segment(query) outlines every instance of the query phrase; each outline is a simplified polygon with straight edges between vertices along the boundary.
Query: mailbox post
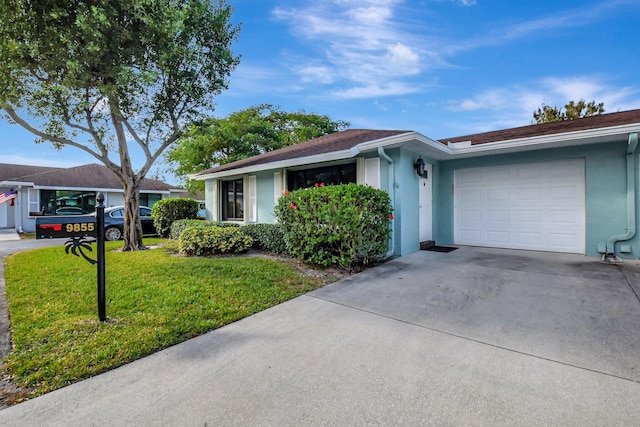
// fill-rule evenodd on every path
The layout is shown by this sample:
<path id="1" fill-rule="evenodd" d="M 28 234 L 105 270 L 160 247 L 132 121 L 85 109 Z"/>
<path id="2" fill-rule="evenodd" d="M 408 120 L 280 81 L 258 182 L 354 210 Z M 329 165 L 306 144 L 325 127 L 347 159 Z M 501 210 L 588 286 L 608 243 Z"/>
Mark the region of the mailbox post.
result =
<path id="1" fill-rule="evenodd" d="M 97 236 L 97 286 L 98 310 L 99 320 L 103 322 L 106 320 L 106 300 L 105 277 L 105 245 L 104 222 L 104 212 L 105 208 L 104 204 L 105 198 L 102 193 L 98 193 L 96 200 L 97 202 L 96 208 Z"/>
<path id="2" fill-rule="evenodd" d="M 98 193 L 96 199 L 96 211 L 95 218 L 91 215 L 68 217 L 36 217 L 36 235 L 37 239 L 50 238 L 69 238 L 65 243 L 65 252 L 83 258 L 93 265 L 97 264 L 97 296 L 99 321 L 106 322 L 105 255 L 104 212 L 105 208 L 104 204 L 105 198 L 102 193 Z M 95 242 L 97 247 L 97 259 L 90 258 L 84 251 L 92 252 L 91 243 Z"/>

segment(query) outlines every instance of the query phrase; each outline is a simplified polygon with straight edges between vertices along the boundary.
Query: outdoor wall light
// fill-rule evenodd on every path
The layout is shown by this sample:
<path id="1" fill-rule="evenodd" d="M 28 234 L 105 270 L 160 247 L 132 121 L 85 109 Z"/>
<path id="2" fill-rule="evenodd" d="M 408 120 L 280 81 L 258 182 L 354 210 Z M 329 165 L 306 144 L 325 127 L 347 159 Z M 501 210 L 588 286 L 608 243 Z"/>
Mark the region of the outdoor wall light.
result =
<path id="1" fill-rule="evenodd" d="M 425 171 L 425 164 L 424 160 L 420 157 L 419 158 L 414 165 L 417 175 L 422 176 L 424 175 Z"/>

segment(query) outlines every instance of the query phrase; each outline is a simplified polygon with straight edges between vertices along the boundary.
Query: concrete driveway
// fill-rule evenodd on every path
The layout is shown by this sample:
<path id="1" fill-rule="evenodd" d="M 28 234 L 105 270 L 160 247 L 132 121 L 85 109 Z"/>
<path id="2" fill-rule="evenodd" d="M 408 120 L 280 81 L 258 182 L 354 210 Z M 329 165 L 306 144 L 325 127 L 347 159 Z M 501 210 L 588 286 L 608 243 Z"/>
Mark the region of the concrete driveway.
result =
<path id="1" fill-rule="evenodd" d="M 636 425 L 640 415 L 640 262 L 629 262 L 621 266 L 604 265 L 581 256 L 464 247 L 450 253 L 420 252 L 395 260 L 105 374 L 1 411 L 1 425 L 265 425 Z"/>

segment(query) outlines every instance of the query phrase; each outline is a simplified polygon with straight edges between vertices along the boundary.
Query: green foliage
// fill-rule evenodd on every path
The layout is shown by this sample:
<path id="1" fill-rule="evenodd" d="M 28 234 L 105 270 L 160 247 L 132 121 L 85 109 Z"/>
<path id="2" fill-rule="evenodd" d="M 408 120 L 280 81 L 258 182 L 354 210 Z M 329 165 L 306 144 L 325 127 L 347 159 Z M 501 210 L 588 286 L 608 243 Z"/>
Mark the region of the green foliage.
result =
<path id="1" fill-rule="evenodd" d="M 186 228 L 181 234 L 179 240 L 179 251 L 188 255 L 195 255 L 199 256 L 206 255 L 218 254 L 241 253 L 247 251 L 251 246 L 253 242 L 252 238 L 244 233 L 240 227 L 221 227 L 215 226 L 198 226 Z"/>
<path id="2" fill-rule="evenodd" d="M 594 100 L 588 103 L 581 99 L 578 103 L 571 101 L 564 106 L 564 111 L 557 107 L 551 107 L 543 103 L 533 114 L 534 119 L 537 124 L 570 120 L 597 115 L 599 115 L 605 112 L 604 105 L 603 103 L 596 104 Z"/>
<path id="3" fill-rule="evenodd" d="M 207 226 L 215 224 L 214 222 L 205 220 L 199 218 L 197 219 L 183 219 L 174 221 L 171 225 L 170 228 L 169 238 L 175 241 L 179 240 L 180 235 L 186 228 L 191 227 Z"/>
<path id="4" fill-rule="evenodd" d="M 336 265 L 349 270 L 371 263 L 374 259 L 383 255 L 388 247 L 389 223 L 392 210 L 390 199 L 386 192 L 361 185 L 347 184 L 342 185 L 296 190 L 281 197 L 276 205 L 275 214 L 284 230 L 285 239 L 289 253 L 307 262 L 323 266 Z"/>
<path id="5" fill-rule="evenodd" d="M 198 211 L 199 205 L 197 201 L 193 199 L 179 198 L 166 198 L 155 203 L 152 208 L 151 215 L 153 219 L 156 230 L 162 237 L 168 237 L 170 233 L 171 227 L 174 221 L 185 219 L 196 219 L 198 216 Z"/>
<path id="6" fill-rule="evenodd" d="M 287 249 L 284 234 L 284 230 L 280 224 L 267 224 L 257 223 L 244 226 L 241 228 L 245 233 L 253 238 L 253 247 L 269 252 L 280 254 L 287 254 Z"/>
<path id="7" fill-rule="evenodd" d="M 158 158 L 183 133 L 183 124 L 200 119 L 215 106 L 214 98 L 228 87 L 228 77 L 240 61 L 230 50 L 239 28 L 230 23 L 232 10 L 225 0 L 112 0 L 108 1 L 68 0 L 41 0 L 35 1 L 7 0 L 0 3 L 0 59 L 0 113 L 11 122 L 16 123 L 39 138 L 36 142 L 48 141 L 56 148 L 75 147 L 99 160 L 120 178 L 125 190 L 125 205 L 129 206 L 132 217 L 125 220 L 125 251 L 142 247 L 142 234 L 135 231 L 139 216 L 137 196 L 141 182 Z M 135 171 L 131 159 L 129 144 L 133 144 L 144 156 L 144 163 Z"/>
<path id="8" fill-rule="evenodd" d="M 349 123 L 344 121 L 334 121 L 325 115 L 310 114 L 303 111 L 285 112 L 270 104 L 263 104 L 233 113 L 225 118 L 208 118 L 194 123 L 186 130 L 185 134 L 167 154 L 167 160 L 171 163 L 176 174 L 183 177 L 212 167 L 217 164 L 225 164 L 305 141 L 348 128 Z M 186 187 L 203 190 L 203 181 L 187 182 Z"/>
<path id="9" fill-rule="evenodd" d="M 122 247 L 122 242 L 108 242 L 106 247 L 107 289 L 107 322 L 98 322 L 95 295 L 96 278 L 95 267 L 77 258 L 71 259 L 58 246 L 27 251 L 6 258 L 6 290 L 11 320 L 13 349 L 4 361 L 3 375 L 8 375 L 20 386 L 34 388 L 33 396 L 60 388 L 125 364 L 260 311 L 314 289 L 322 285 L 317 279 L 301 275 L 285 263 L 253 257 L 215 258 L 175 257 L 159 249 L 128 253 L 113 250 Z M 162 239 L 147 239 L 151 243 L 162 243 Z"/>
<path id="10" fill-rule="evenodd" d="M 170 229 L 170 234 L 169 236 L 171 240 L 178 241 L 182 232 L 189 227 L 206 227 L 210 226 L 225 227 L 239 227 L 240 225 L 235 223 L 215 222 L 202 219 L 184 219 L 180 220 L 177 220 L 172 223 Z"/>

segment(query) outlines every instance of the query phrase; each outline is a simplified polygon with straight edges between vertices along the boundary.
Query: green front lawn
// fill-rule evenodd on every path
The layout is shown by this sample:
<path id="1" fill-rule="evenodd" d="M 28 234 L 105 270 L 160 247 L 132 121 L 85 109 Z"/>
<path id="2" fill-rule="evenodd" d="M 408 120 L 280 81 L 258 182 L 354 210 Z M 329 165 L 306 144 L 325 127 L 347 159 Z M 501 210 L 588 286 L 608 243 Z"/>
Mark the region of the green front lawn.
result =
<path id="1" fill-rule="evenodd" d="M 322 286 L 321 280 L 303 275 L 285 262 L 255 257 L 196 258 L 176 256 L 161 248 L 132 253 L 123 253 L 112 250 L 122 246 L 122 242 L 108 242 L 106 264 L 107 323 L 100 323 L 97 318 L 96 267 L 82 259 L 66 254 L 62 245 L 20 253 L 6 258 L 5 273 L 11 320 L 14 350 L 5 360 L 5 372 L 20 386 L 33 388 L 33 395 L 39 395 L 111 369 L 260 311 Z M 161 239 L 145 239 L 146 245 L 165 241 Z"/>

